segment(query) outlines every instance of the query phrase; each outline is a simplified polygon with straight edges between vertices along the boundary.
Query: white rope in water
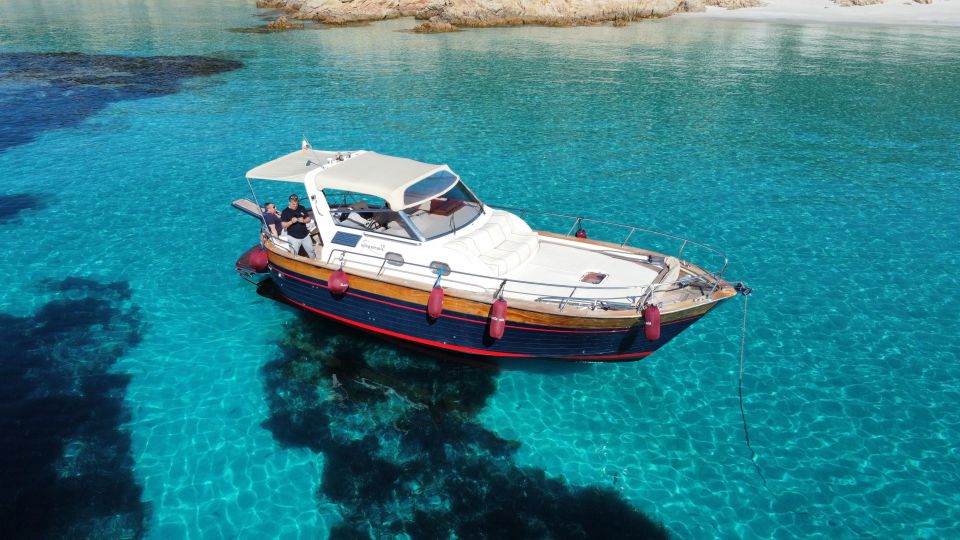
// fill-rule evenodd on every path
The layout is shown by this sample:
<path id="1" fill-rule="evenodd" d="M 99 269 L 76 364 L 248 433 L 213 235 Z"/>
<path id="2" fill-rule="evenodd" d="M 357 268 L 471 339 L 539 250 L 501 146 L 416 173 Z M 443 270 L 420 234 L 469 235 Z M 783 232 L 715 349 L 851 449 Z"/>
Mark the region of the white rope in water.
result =
<path id="1" fill-rule="evenodd" d="M 746 443 L 751 455 L 750 459 L 756 471 L 761 478 L 765 487 L 767 487 L 767 482 L 757 462 L 757 455 L 752 447 L 749 434 L 743 403 L 743 394 L 742 390 L 743 382 L 743 372 L 747 315 L 748 296 L 744 295 L 744 303 L 739 362 L 739 381 L 738 385 L 739 403 Z"/>

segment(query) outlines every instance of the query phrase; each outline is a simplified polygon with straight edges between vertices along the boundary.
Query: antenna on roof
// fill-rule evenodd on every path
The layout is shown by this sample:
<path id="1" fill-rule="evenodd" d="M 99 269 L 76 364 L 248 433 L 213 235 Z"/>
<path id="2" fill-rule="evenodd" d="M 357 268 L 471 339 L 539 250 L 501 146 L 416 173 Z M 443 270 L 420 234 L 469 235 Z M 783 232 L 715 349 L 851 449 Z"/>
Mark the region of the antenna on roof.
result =
<path id="1" fill-rule="evenodd" d="M 301 150 L 305 153 L 313 150 L 313 155 L 316 159 L 316 161 L 312 160 L 308 158 L 305 166 L 309 167 L 311 164 L 316 165 L 322 165 L 322 160 L 320 155 L 314 150 L 304 134 L 303 133 L 302 138 Z"/>

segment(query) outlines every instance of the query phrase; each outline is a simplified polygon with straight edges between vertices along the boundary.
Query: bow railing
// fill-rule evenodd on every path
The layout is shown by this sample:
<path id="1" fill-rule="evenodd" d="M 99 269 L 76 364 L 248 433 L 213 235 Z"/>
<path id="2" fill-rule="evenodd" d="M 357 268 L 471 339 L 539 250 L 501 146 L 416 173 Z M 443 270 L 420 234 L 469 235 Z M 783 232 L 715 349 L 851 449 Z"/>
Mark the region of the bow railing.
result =
<path id="1" fill-rule="evenodd" d="M 521 219 L 525 219 L 529 216 L 537 216 L 543 218 L 554 218 L 550 224 L 566 233 L 557 233 L 569 237 L 573 236 L 587 224 L 599 225 L 606 229 L 607 236 L 612 236 L 610 229 L 623 232 L 622 241 L 612 237 L 608 243 L 617 244 L 621 247 L 631 247 L 649 250 L 649 246 L 630 245 L 630 241 L 634 238 L 635 232 L 674 242 L 680 246 L 675 250 L 675 255 L 679 260 L 688 246 L 695 246 L 715 255 L 719 259 L 709 264 L 701 264 L 694 260 L 686 259 L 719 279 L 723 276 L 730 260 L 725 253 L 716 248 L 681 236 L 641 227 L 567 214 L 539 211 L 507 206 L 491 205 L 491 207 L 516 213 Z M 671 253 L 673 249 L 667 249 L 665 245 L 662 250 L 652 249 L 664 253 Z M 562 223 L 568 222 L 569 228 Z M 598 240 L 605 239 L 594 236 Z"/>
<path id="2" fill-rule="evenodd" d="M 427 286 L 442 272 L 441 284 L 453 282 L 454 288 L 495 297 L 498 292 L 514 298 L 541 303 L 556 304 L 561 312 L 569 305 L 587 309 L 621 310 L 642 308 L 645 300 L 658 290 L 690 285 L 700 280 L 704 286 L 711 286 L 710 295 L 716 288 L 719 281 L 707 275 L 695 275 L 668 282 L 653 282 L 645 285 L 623 286 L 572 285 L 507 278 L 392 259 L 386 255 L 375 255 L 337 248 L 327 251 L 326 264 L 350 270 L 370 272 L 382 277 L 388 270 L 393 276 L 417 282 Z"/>

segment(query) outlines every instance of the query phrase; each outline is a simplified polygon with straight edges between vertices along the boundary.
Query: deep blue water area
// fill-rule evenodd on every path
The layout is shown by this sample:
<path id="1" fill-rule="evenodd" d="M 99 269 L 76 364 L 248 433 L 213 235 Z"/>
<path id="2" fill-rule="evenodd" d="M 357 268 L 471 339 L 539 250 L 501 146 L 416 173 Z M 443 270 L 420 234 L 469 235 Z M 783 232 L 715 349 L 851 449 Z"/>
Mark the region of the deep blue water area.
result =
<path id="1" fill-rule="evenodd" d="M 47 203 L 45 197 L 27 193 L 19 193 L 15 194 L 0 195 L 0 225 L 16 221 L 22 212 L 39 210 L 45 208 Z"/>
<path id="2" fill-rule="evenodd" d="M 4 105 L 0 110 L 0 153 L 10 147 L 32 141 L 40 131 L 77 126 L 87 117 L 96 113 L 113 101 L 154 97 L 176 92 L 183 78 L 216 74 L 238 68 L 241 64 L 237 61 L 196 56 L 157 56 L 151 57 L 83 54 L 74 52 L 24 52 L 20 53 L 0 53 L 0 101 Z"/>
<path id="3" fill-rule="evenodd" d="M 130 434 L 123 426 L 130 419 L 124 397 L 130 374 L 110 372 L 114 362 L 140 341 L 141 323 L 137 306 L 131 305 L 129 285 L 123 282 L 103 283 L 81 278 L 67 278 L 60 281 L 39 283 L 43 293 L 55 297 L 27 318 L 0 314 L 0 338 L 5 351 L 0 369 L 0 475 L 0 520 L 5 538 L 141 538 L 150 520 L 150 504 L 142 501 L 142 488 L 134 476 Z"/>
<path id="4" fill-rule="evenodd" d="M 0 219 L 5 287 L 0 293 L 2 536 L 196 538 L 510 537 L 941 538 L 952 536 L 960 517 L 960 322 L 956 315 L 960 222 L 960 31 L 952 28 L 720 22 L 676 17 L 622 27 L 477 29 L 442 35 L 412 34 L 413 20 L 278 33 L 234 32 L 264 24 L 252 0 L 8 1 L 0 3 Z M 742 393 L 755 461 L 745 443 L 737 392 L 743 298 L 711 313 L 646 361 L 613 365 L 504 363 L 496 367 L 466 365 L 404 350 L 305 316 L 260 294 L 233 274 L 233 261 L 256 241 L 257 223 L 228 206 L 246 193 L 245 170 L 298 147 L 304 134 L 316 148 L 373 150 L 452 166 L 486 202 L 592 216 L 677 233 L 723 249 L 731 258 L 726 276 L 750 284 Z M 257 185 L 261 199 L 284 200 L 295 185 Z M 630 243 L 674 252 L 680 245 L 637 234 Z M 683 255 L 710 266 L 722 262 L 689 245 Z M 614 230 L 591 226 L 590 237 L 622 241 Z"/>

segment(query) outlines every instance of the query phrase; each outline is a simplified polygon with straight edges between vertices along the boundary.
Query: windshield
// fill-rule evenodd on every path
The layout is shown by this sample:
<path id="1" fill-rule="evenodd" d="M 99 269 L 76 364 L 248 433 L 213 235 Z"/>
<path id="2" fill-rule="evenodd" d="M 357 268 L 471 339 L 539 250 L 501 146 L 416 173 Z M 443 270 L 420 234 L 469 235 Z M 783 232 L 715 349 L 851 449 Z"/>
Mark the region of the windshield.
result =
<path id="1" fill-rule="evenodd" d="M 413 207 L 407 208 L 404 212 L 410 217 L 410 221 L 417 227 L 424 238 L 428 240 L 440 237 L 450 233 L 468 224 L 478 217 L 483 211 L 483 206 L 462 182 L 458 182 L 454 186 L 444 193 Z"/>
<path id="2" fill-rule="evenodd" d="M 406 189 L 404 193 L 404 207 L 406 208 L 412 205 L 418 204 L 431 199 L 440 195 L 451 188 L 458 179 L 452 172 L 445 170 L 441 170 L 415 183 Z"/>

